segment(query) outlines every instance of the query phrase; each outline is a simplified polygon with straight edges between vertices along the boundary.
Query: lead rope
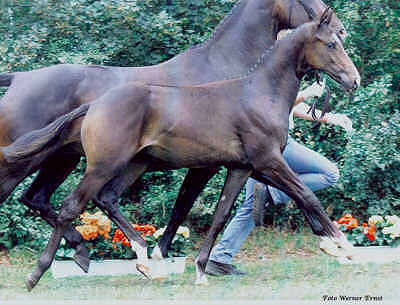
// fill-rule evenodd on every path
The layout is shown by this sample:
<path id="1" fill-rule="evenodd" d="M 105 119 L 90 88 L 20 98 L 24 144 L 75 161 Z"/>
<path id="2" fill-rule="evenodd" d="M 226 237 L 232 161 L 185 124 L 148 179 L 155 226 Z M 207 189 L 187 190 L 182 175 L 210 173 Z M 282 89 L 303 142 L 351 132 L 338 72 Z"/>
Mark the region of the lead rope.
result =
<path id="1" fill-rule="evenodd" d="M 314 101 L 307 112 L 308 115 L 311 111 L 312 118 L 316 121 L 312 126 L 313 129 L 317 127 L 321 124 L 319 120 L 321 120 L 324 116 L 330 107 L 329 102 L 331 95 L 331 91 L 329 87 L 326 83 L 326 80 L 324 76 L 323 78 L 325 82 L 325 86 L 326 94 L 324 99 L 320 117 L 318 118 L 316 114 L 317 105 L 318 101 L 318 97 L 314 97 Z M 315 76 L 316 76 L 317 82 L 320 86 L 321 84 L 321 79 L 318 71 Z"/>

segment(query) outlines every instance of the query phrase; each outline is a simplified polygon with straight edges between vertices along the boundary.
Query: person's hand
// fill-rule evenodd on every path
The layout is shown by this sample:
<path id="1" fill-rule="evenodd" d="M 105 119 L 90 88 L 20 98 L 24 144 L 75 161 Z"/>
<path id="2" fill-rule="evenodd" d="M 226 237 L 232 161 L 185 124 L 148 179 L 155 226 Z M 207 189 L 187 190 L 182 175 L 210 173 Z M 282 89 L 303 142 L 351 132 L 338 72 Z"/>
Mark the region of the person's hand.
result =
<path id="1" fill-rule="evenodd" d="M 330 124 L 336 125 L 341 127 L 349 134 L 351 134 L 353 130 L 352 127 L 352 122 L 350 118 L 347 115 L 343 114 L 339 114 L 329 113 L 327 114 L 326 115 L 326 122 Z"/>
<path id="2" fill-rule="evenodd" d="M 317 83 L 319 82 L 315 82 L 310 86 L 305 89 L 301 92 L 301 96 L 306 100 L 310 98 L 317 97 L 321 97 L 324 91 L 325 87 L 325 78 L 322 83 L 322 84 Z"/>

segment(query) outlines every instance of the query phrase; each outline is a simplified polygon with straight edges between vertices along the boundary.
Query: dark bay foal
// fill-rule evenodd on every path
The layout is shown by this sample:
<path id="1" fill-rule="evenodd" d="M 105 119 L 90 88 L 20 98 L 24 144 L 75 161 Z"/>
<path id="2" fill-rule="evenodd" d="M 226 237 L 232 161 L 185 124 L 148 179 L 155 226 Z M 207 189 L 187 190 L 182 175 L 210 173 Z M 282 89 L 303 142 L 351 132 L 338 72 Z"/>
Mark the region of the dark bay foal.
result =
<path id="1" fill-rule="evenodd" d="M 356 68 L 346 53 L 335 32 L 329 25 L 332 19 L 332 12 L 327 10 L 319 21 L 307 23 L 277 43 L 268 55 L 268 62 L 262 56 L 254 72 L 243 78 L 194 86 L 181 87 L 154 85 L 135 82 L 113 89 L 90 106 L 82 106 L 75 111 L 60 118 L 46 128 L 17 141 L 3 153 L 10 158 L 27 156 L 33 153 L 41 154 L 57 141 L 66 144 L 81 140 L 87 159 L 87 167 L 84 177 L 75 190 L 64 200 L 55 229 L 47 246 L 39 260 L 37 268 L 27 279 L 28 289 L 32 289 L 50 265 L 63 235 L 70 222 L 84 210 L 88 201 L 105 187 L 118 192 L 132 183 L 150 168 L 202 168 L 224 166 L 228 169 L 227 178 L 217 206 L 212 225 L 196 259 L 197 284 L 207 283 L 204 271 L 211 248 L 229 216 L 233 203 L 246 179 L 251 176 L 262 182 L 270 184 L 285 192 L 294 199 L 305 215 L 314 233 L 325 238 L 330 248 L 343 248 L 343 255 L 352 256 L 352 246 L 327 216 L 317 198 L 297 177 L 285 162 L 281 154 L 287 139 L 289 114 L 298 91 L 300 81 L 309 68 L 324 71 L 350 92 L 359 86 L 360 77 Z M 142 272 L 146 273 L 146 248 L 134 241 L 134 245 L 139 257 Z M 86 113 L 84 119 L 75 120 Z"/>

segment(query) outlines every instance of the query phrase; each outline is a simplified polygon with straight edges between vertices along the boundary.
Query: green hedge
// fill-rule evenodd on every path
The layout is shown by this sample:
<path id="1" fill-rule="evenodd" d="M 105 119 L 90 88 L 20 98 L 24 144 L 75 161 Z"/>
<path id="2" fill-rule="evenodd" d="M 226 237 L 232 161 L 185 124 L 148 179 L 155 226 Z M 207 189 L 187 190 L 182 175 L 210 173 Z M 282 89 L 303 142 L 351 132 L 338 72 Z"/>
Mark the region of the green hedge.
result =
<path id="1" fill-rule="evenodd" d="M 221 19 L 230 9 L 236 1 L 222 0 L 119 0 L 71 0 L 67 1 L 45 0 L 38 1 L 18 0 L 0 1 L 0 71 L 23 71 L 60 63 L 98 64 L 128 66 L 139 66 L 159 63 L 206 39 Z M 311 123 L 298 121 L 294 136 L 309 147 L 320 152 L 338 164 L 341 172 L 341 179 L 334 187 L 318 192 L 318 196 L 334 218 L 348 211 L 362 217 L 377 213 L 397 214 L 400 203 L 400 167 L 399 62 L 400 20 L 399 5 L 397 1 L 377 0 L 352 1 L 342 0 L 325 1 L 336 9 L 337 15 L 343 20 L 349 33 L 345 46 L 362 74 L 362 88 L 350 99 L 343 94 L 340 88 L 331 82 L 334 111 L 346 113 L 352 118 L 356 132 L 350 139 L 337 127 L 323 126 L 311 130 Z M 121 200 L 121 206 L 125 214 L 133 221 L 161 226 L 166 224 L 176 196 L 186 171 L 180 170 L 163 173 L 149 173 L 126 192 Z M 49 227 L 17 201 L 18 196 L 29 183 L 28 178 L 18 188 L 0 210 L 0 245 L 11 247 L 17 244 L 26 244 L 34 248 L 39 247 L 49 234 Z M 201 231 L 208 227 L 224 178 L 224 169 L 210 183 L 197 201 L 190 218 L 191 224 Z M 290 223 L 298 226 L 303 223 L 303 218 L 291 204 L 285 207 L 276 207 L 269 219 L 276 225 L 285 226 Z M 78 182 L 83 169 L 83 163 L 60 188 L 51 200 L 57 207 L 62 199 Z"/>

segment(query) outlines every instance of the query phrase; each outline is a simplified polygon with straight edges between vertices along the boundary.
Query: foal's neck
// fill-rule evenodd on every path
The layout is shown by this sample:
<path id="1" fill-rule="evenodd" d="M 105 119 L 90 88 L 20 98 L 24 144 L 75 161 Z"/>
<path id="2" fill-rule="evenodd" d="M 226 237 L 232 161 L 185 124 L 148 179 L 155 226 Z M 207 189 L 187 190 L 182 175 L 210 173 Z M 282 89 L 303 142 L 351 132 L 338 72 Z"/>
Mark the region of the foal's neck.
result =
<path id="1" fill-rule="evenodd" d="M 288 103 L 291 109 L 299 89 L 300 81 L 304 75 L 303 67 L 305 66 L 304 48 L 307 38 L 310 34 L 310 26 L 301 26 L 297 30 L 281 40 L 276 42 L 273 48 L 268 53 L 266 56 L 268 59 L 262 61 L 254 73 L 249 75 L 249 78 L 252 78 L 259 88 L 264 88 L 277 100 Z"/>

